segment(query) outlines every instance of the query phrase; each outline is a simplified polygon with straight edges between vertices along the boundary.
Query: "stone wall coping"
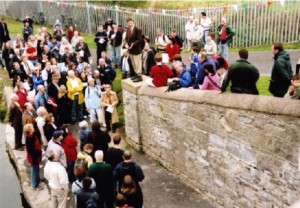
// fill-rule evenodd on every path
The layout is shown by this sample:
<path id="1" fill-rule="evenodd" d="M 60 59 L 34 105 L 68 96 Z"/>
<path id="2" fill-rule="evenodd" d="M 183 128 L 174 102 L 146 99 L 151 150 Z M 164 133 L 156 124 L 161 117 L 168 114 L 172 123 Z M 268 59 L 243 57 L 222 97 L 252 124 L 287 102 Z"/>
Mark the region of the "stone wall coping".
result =
<path id="1" fill-rule="evenodd" d="M 136 95 L 140 94 L 139 93 L 139 91 L 140 87 L 144 85 L 145 80 L 149 78 L 148 76 L 143 75 L 143 82 L 136 82 L 138 83 L 133 82 L 130 78 L 122 80 L 121 85 L 122 85 L 122 89 L 124 89 Z"/>
<path id="2" fill-rule="evenodd" d="M 287 115 L 288 116 L 300 117 L 300 100 L 294 100 L 281 98 L 277 98 L 270 96 L 262 96 L 242 94 L 226 93 L 220 93 L 216 91 L 197 90 L 182 88 L 172 92 L 166 92 L 167 87 L 155 88 L 140 84 L 141 86 L 130 86 L 135 89 L 135 91 L 139 89 L 138 94 L 140 95 L 144 95 L 179 101 L 195 102 L 201 104 L 210 104 L 223 107 L 230 108 L 256 111 L 271 114 Z M 122 89 L 128 90 L 129 86 Z M 126 85 L 130 84 L 130 82 L 127 82 Z"/>

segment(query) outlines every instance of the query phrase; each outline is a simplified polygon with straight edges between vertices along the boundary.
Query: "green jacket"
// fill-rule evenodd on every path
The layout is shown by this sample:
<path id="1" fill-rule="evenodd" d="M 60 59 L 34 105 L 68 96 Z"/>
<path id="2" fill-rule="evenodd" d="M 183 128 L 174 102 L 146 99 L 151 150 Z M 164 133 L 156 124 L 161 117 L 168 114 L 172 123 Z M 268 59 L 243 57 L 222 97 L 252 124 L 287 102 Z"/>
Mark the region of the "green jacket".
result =
<path id="1" fill-rule="evenodd" d="M 228 37 L 227 38 L 227 43 L 229 46 L 232 42 L 232 39 L 235 34 L 235 33 L 232 28 L 228 25 L 226 25 L 226 32 Z M 221 30 L 223 26 L 222 24 L 220 25 L 219 25 L 217 29 L 218 33 L 218 35 Z M 218 45 L 220 41 L 220 35 L 218 39 Z"/>
<path id="2" fill-rule="evenodd" d="M 274 56 L 274 64 L 272 70 L 270 83 L 269 90 L 274 96 L 283 97 L 287 91 L 289 86 L 291 83 L 291 81 L 293 73 L 289 54 L 285 51 L 280 52 Z"/>

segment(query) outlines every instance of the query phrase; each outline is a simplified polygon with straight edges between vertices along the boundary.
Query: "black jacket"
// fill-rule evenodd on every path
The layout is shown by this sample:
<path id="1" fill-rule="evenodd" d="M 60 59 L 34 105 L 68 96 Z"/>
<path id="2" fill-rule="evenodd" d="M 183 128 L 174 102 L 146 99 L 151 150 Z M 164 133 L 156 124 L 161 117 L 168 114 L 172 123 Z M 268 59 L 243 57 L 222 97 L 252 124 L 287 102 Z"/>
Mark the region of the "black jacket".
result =
<path id="1" fill-rule="evenodd" d="M 236 93 L 241 93 L 258 95 L 259 93 L 256 86 L 256 82 L 258 81 L 259 77 L 259 73 L 256 67 L 252 65 L 245 59 L 240 59 L 234 63 L 230 66 L 227 74 L 223 82 L 221 90 L 223 93 L 226 89 L 226 88 L 230 81 L 231 81 L 232 85 L 231 86 L 231 92 Z"/>
<path id="2" fill-rule="evenodd" d="M 7 24 L 5 23 L 0 23 L 0 42 L 6 42 L 10 40 L 11 40 L 9 34 L 8 27 L 7 29 Z"/>
<path id="3" fill-rule="evenodd" d="M 122 43 L 122 32 L 118 30 L 116 32 L 113 30 L 111 30 L 108 37 L 111 41 L 111 45 L 115 47 L 117 47 L 121 45 Z M 113 38 L 112 40 L 112 35 L 114 35 L 115 34 L 114 40 Z"/>

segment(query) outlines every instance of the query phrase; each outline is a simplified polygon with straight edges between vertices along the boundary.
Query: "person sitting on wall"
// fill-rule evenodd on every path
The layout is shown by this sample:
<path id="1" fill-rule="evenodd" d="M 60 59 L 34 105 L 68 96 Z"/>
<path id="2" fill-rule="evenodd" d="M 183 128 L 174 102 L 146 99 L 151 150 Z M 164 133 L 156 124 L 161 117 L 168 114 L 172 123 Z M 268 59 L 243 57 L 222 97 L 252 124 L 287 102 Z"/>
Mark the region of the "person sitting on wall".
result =
<path id="1" fill-rule="evenodd" d="M 221 90 L 223 92 L 225 92 L 228 85 L 231 80 L 232 85 L 231 86 L 231 92 L 234 93 L 241 93 L 258 95 L 259 93 L 256 86 L 256 82 L 258 81 L 259 77 L 259 73 L 256 67 L 250 64 L 247 59 L 248 59 L 248 51 L 245 49 L 241 49 L 239 52 L 239 60 L 238 60 L 230 66 L 227 75 L 226 75 L 222 85 Z"/>
<path id="2" fill-rule="evenodd" d="M 150 79 L 146 80 L 146 84 L 153 87 L 159 87 L 166 86 L 169 78 L 173 77 L 173 73 L 172 72 L 168 66 L 164 64 L 162 64 L 162 57 L 161 53 L 157 53 L 155 56 L 155 59 L 156 65 L 151 68 L 150 73 Z"/>

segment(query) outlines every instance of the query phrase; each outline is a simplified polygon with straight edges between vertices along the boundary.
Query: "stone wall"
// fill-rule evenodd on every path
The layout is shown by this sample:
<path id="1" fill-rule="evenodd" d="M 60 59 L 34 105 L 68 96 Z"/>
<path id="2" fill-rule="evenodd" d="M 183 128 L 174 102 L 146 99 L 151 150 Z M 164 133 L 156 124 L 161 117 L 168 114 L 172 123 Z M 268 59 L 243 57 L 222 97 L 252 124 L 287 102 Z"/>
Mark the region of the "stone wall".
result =
<path id="1" fill-rule="evenodd" d="M 182 180 L 199 192 L 204 194 L 220 207 L 287 207 L 300 199 L 299 189 L 300 185 L 300 176 L 298 168 L 299 162 L 300 127 L 300 102 L 270 97 L 232 94 L 219 94 L 215 92 L 181 89 L 174 92 L 165 92 L 166 88 L 155 89 L 139 84 L 133 84 L 130 80 L 122 81 L 127 139 L 130 143 L 143 148 L 146 153 L 159 162 Z"/>

